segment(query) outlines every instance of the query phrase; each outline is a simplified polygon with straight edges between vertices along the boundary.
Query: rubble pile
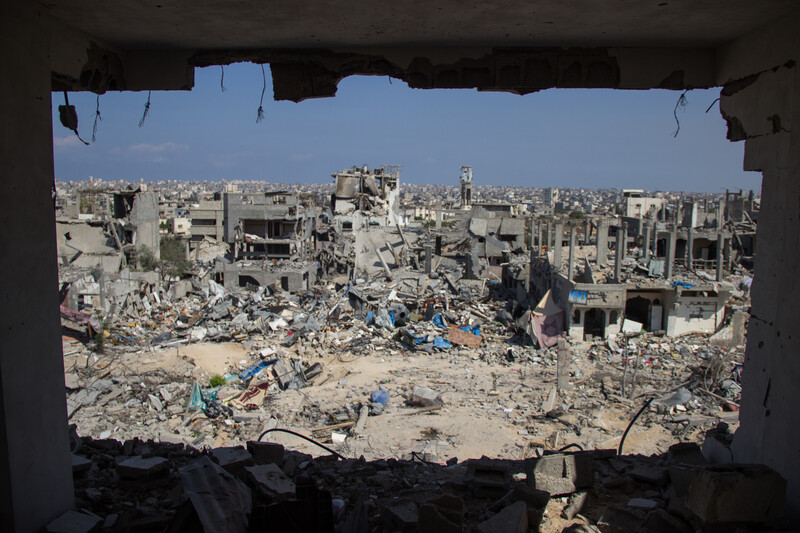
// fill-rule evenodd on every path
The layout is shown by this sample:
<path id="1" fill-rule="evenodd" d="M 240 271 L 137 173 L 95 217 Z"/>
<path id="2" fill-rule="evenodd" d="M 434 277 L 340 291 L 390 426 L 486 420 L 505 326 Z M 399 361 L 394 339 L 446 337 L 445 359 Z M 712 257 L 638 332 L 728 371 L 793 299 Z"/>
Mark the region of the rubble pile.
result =
<path id="1" fill-rule="evenodd" d="M 47 531 L 59 531 L 65 522 L 85 524 L 81 531 L 319 531 L 358 531 L 603 532 L 612 531 L 675 532 L 738 530 L 743 532 L 778 530 L 787 525 L 776 518 L 784 498 L 787 482 L 767 467 L 747 465 L 709 465 L 696 444 L 677 444 L 658 456 L 618 455 L 612 450 L 553 452 L 523 460 L 475 459 L 437 464 L 416 455 L 409 460 L 382 459 L 370 461 L 326 455 L 318 457 L 287 450 L 279 444 L 252 441 L 243 446 L 198 450 L 180 445 L 134 439 L 123 442 L 73 436 L 73 466 L 77 508 L 48 525 Z"/>

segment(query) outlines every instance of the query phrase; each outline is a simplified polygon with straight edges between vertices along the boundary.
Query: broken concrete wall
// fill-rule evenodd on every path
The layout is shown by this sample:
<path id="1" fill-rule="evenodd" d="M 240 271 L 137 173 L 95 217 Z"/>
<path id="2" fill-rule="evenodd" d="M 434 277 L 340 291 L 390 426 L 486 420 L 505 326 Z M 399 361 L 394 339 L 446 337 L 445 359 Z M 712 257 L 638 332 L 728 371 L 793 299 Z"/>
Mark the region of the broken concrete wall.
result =
<path id="1" fill-rule="evenodd" d="M 752 291 L 751 317 L 748 327 L 739 428 L 734 438 L 733 451 L 736 462 L 764 463 L 774 468 L 788 481 L 787 508 L 794 517 L 800 516 L 800 449 L 796 446 L 800 434 L 797 423 L 800 392 L 796 379 L 800 371 L 800 337 L 794 334 L 800 313 L 797 303 L 800 298 L 797 267 L 798 245 L 800 239 L 800 156 L 800 135 L 793 126 L 800 123 L 800 86 L 797 63 L 800 59 L 800 44 L 796 30 L 799 21 L 797 15 L 777 20 L 761 29 L 730 43 L 718 52 L 719 81 L 727 85 L 722 91 L 721 110 L 728 123 L 728 139 L 745 141 L 744 169 L 763 172 L 762 204 L 757 231 L 759 245 Z"/>
<path id="2" fill-rule="evenodd" d="M 156 192 L 140 192 L 134 196 L 133 206 L 129 215 L 129 220 L 135 227 L 135 245 L 138 247 L 144 246 L 152 251 L 156 259 L 160 258 L 159 210 L 158 203 L 158 198 Z"/>

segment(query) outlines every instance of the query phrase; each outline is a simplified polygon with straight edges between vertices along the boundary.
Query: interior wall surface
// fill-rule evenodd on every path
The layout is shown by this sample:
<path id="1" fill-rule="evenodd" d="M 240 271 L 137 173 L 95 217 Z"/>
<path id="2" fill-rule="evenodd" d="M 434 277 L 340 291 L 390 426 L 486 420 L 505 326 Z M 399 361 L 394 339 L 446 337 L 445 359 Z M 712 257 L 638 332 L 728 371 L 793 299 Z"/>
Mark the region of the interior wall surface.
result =
<path id="1" fill-rule="evenodd" d="M 0 336 L 0 521 L 5 531 L 35 532 L 74 505 L 59 312 L 51 111 L 51 79 L 48 35 L 42 15 L 30 3 L 4 3 L 0 19 L 0 54 L 5 74 L 0 87 L 0 100 L 5 104 L 0 122 L 0 158 L 4 187 L 0 202 L 0 239 L 4 252 L 0 276 L 3 286 L 0 296 L 0 320 L 3 332 Z"/>

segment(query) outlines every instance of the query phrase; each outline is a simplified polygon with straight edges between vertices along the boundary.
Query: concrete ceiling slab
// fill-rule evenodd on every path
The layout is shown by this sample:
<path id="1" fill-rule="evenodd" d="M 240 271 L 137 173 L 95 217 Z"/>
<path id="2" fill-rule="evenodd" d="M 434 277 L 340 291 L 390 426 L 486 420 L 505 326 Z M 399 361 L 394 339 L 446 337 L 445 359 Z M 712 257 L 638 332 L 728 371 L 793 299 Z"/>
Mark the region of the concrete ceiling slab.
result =
<path id="1" fill-rule="evenodd" d="M 797 0 L 493 0 L 467 3 L 462 0 L 408 0 L 400 1 L 350 0 L 299 0 L 290 2 L 195 0 L 49 0 L 41 2 L 53 17 L 77 29 L 124 49 L 178 50 L 223 50 L 269 48 L 424 46 L 622 46 L 699 47 L 717 46 L 798 8 Z"/>

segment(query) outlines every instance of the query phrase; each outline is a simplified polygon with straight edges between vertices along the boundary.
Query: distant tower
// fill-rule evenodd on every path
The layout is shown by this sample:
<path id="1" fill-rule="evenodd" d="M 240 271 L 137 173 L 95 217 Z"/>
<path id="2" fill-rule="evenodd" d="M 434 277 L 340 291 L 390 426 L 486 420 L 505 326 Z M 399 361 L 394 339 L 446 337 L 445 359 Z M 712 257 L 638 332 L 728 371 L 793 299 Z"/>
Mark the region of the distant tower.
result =
<path id="1" fill-rule="evenodd" d="M 553 208 L 559 199 L 559 192 L 557 188 L 546 188 L 544 191 L 544 204 Z"/>
<path id="2" fill-rule="evenodd" d="M 461 184 L 461 209 L 467 209 L 471 207 L 473 198 L 472 183 L 473 175 L 471 166 L 461 166 L 460 184 Z"/>

